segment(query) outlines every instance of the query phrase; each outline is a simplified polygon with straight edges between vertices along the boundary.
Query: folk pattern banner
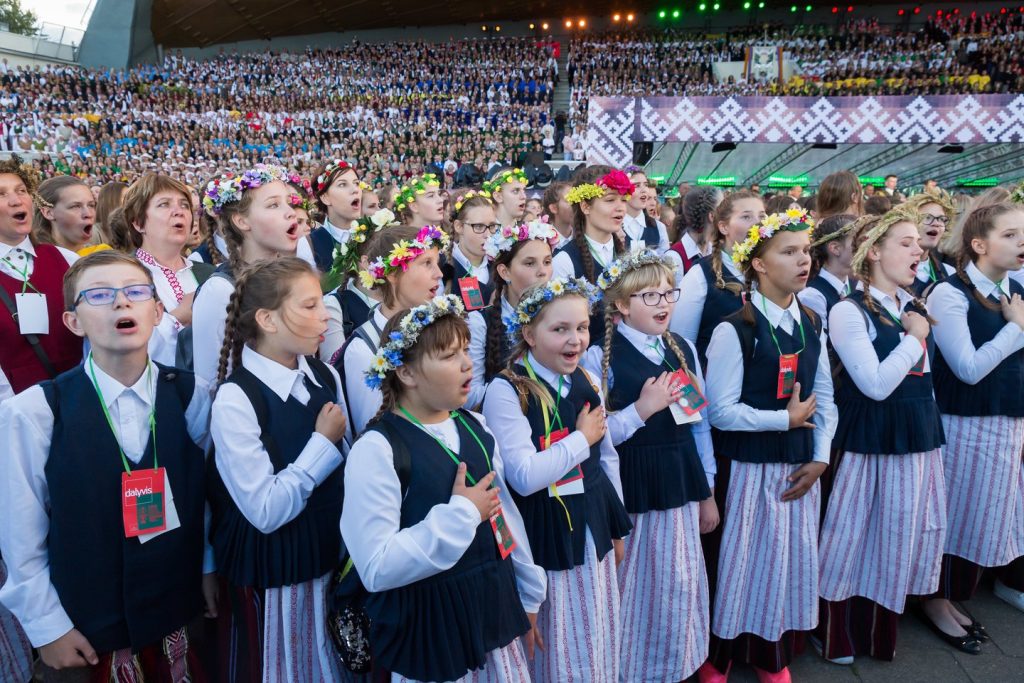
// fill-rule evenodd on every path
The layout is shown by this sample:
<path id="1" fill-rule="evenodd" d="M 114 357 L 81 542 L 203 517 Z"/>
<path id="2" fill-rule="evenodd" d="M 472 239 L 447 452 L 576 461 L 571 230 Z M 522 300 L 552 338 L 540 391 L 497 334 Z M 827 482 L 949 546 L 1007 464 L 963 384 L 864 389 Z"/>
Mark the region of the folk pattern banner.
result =
<path id="1" fill-rule="evenodd" d="M 1024 142 L 1024 94 L 1010 95 L 973 95 L 838 97 L 611 97 L 590 99 L 587 157 L 590 162 L 624 166 L 632 161 L 633 141 L 694 142 L 841 143 L 939 143 L 956 144 L 1002 142 Z"/>

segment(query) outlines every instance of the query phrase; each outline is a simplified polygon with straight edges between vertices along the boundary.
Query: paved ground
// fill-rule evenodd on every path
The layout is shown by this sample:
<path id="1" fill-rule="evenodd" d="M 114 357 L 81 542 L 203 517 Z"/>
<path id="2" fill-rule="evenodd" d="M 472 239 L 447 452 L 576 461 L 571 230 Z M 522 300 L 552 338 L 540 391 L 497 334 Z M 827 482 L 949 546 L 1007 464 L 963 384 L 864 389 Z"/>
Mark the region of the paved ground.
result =
<path id="1" fill-rule="evenodd" d="M 892 663 L 879 662 L 866 657 L 860 658 L 850 667 L 832 665 L 822 659 L 811 649 L 793 663 L 791 670 L 794 683 L 852 683 L 860 681 L 875 683 L 1001 683 L 1024 682 L 1024 615 L 992 595 L 991 584 L 984 584 L 975 598 L 967 606 L 970 613 L 985 625 L 993 640 L 984 646 L 981 655 L 971 656 L 952 649 L 939 640 L 910 612 L 901 619 L 899 640 L 895 659 Z M 751 669 L 736 670 L 729 678 L 730 683 L 756 683 L 757 679 Z"/>

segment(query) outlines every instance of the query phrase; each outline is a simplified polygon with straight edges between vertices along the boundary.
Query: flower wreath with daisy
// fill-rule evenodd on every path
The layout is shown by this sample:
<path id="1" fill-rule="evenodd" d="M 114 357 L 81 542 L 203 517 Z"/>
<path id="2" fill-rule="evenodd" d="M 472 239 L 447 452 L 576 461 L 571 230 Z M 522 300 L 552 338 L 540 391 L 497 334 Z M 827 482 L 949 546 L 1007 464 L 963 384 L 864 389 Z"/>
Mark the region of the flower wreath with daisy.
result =
<path id="1" fill-rule="evenodd" d="M 492 200 L 492 195 L 489 191 L 483 190 L 471 190 L 459 196 L 454 203 L 454 209 L 457 214 L 467 202 L 474 198 L 479 197 Z"/>
<path id="2" fill-rule="evenodd" d="M 630 199 L 636 190 L 635 186 L 623 171 L 615 169 L 603 176 L 593 183 L 587 183 L 576 186 L 570 189 L 566 196 L 567 203 L 576 204 L 604 196 L 610 190 Z"/>
<path id="3" fill-rule="evenodd" d="M 364 271 L 359 271 L 360 282 L 365 288 L 370 289 L 385 282 L 386 276 L 399 272 L 405 272 L 413 261 L 425 252 L 431 249 L 445 250 L 450 242 L 450 238 L 446 232 L 434 226 L 424 226 L 417 234 L 413 240 L 402 240 L 393 246 L 387 257 L 379 257 Z"/>
<path id="4" fill-rule="evenodd" d="M 414 345 L 425 328 L 444 316 L 453 315 L 465 318 L 465 309 L 460 298 L 449 294 L 435 297 L 428 303 L 412 308 L 402 319 L 397 330 L 392 331 L 386 341 L 382 344 L 365 372 L 365 384 L 370 388 L 379 389 L 387 375 L 402 365 L 404 352 Z"/>
<path id="5" fill-rule="evenodd" d="M 768 215 L 758 223 L 751 227 L 745 240 L 732 248 L 732 260 L 738 265 L 747 261 L 759 243 L 770 240 L 778 231 L 793 232 L 807 231 L 812 238 L 815 222 L 808 212 L 802 209 L 790 209 L 785 212 Z"/>
<path id="6" fill-rule="evenodd" d="M 402 186 L 394 199 L 396 211 L 402 211 L 408 208 L 411 203 L 415 202 L 418 196 L 425 194 L 429 187 L 435 187 L 440 188 L 441 184 L 436 174 L 431 173 L 427 173 L 420 176 L 413 177 L 408 184 Z"/>
<path id="7" fill-rule="evenodd" d="M 328 163 L 322 172 L 316 179 L 316 191 L 318 195 L 324 193 L 328 188 L 332 179 L 339 173 L 348 170 L 356 170 L 355 166 L 344 160 L 335 159 Z"/>
<path id="8" fill-rule="evenodd" d="M 546 217 L 526 223 L 504 226 L 498 229 L 494 234 L 490 235 L 484 245 L 484 253 L 489 261 L 495 261 L 501 253 L 509 251 L 518 243 L 530 240 L 541 240 L 547 242 L 553 252 L 560 240 L 560 236 L 553 226 L 547 223 Z"/>
<path id="9" fill-rule="evenodd" d="M 597 284 L 601 291 L 606 291 L 613 287 L 618 280 L 627 273 L 646 265 L 655 264 L 665 266 L 674 274 L 677 268 L 673 261 L 648 249 L 632 252 L 611 262 L 597 278 Z"/>
<path id="10" fill-rule="evenodd" d="M 280 166 L 265 164 L 258 164 L 239 175 L 223 175 L 210 181 L 206 187 L 202 201 L 204 209 L 208 215 L 215 217 L 220 215 L 226 205 L 241 201 L 245 191 L 257 188 L 275 181 L 289 182 L 289 173 Z"/>
<path id="11" fill-rule="evenodd" d="M 523 169 L 515 168 L 507 169 L 498 173 L 489 181 L 483 183 L 483 190 L 492 195 L 500 190 L 506 184 L 514 182 L 521 182 L 524 186 L 529 184 L 529 180 Z"/>
<path id="12" fill-rule="evenodd" d="M 508 338 L 515 344 L 522 338 L 522 328 L 536 318 L 545 304 L 563 296 L 574 295 L 584 297 L 590 308 L 602 298 L 601 291 L 583 278 L 563 277 L 553 279 L 542 285 L 537 285 L 525 292 L 513 313 L 502 317 L 502 321 L 505 325 Z"/>
<path id="13" fill-rule="evenodd" d="M 339 279 L 358 271 L 359 262 L 357 253 L 358 245 L 364 244 L 370 237 L 384 228 L 399 225 L 393 212 L 385 208 L 377 211 L 371 216 L 365 216 L 351 222 L 350 229 L 343 240 L 334 247 L 332 267 L 328 274 L 331 279 Z"/>

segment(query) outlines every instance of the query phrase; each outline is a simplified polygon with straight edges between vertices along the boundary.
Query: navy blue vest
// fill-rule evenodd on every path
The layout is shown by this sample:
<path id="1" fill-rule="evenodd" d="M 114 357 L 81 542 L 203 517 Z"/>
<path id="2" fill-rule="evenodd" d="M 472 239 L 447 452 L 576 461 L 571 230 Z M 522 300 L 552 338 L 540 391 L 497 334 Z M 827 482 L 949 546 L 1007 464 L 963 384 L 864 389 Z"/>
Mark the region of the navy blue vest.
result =
<path id="1" fill-rule="evenodd" d="M 212 263 L 210 248 L 207 242 L 204 241 L 201 245 L 194 249 L 192 253 L 198 254 L 202 260 L 202 262 L 208 264 Z"/>
<path id="2" fill-rule="evenodd" d="M 838 303 L 842 300 L 842 295 L 834 288 L 832 284 L 819 274 L 812 279 L 807 283 L 807 287 L 815 289 L 821 293 L 824 297 L 826 302 L 826 317 L 834 305 Z"/>
<path id="3" fill-rule="evenodd" d="M 507 334 L 506 328 L 503 322 L 492 322 L 490 306 L 480 311 L 486 324 L 485 351 L 485 357 L 488 352 L 487 346 L 491 333 L 492 328 L 495 324 L 501 327 L 500 333 L 501 345 L 501 368 L 506 367 L 512 353 L 512 345 Z M 489 383 L 494 377 L 496 373 L 489 373 L 485 371 L 484 383 Z M 496 301 L 491 305 L 500 307 L 502 305 L 500 301 Z"/>
<path id="4" fill-rule="evenodd" d="M 343 285 L 332 294 L 336 299 L 342 311 L 343 327 L 343 332 L 346 339 L 350 336 L 354 330 L 364 324 L 368 318 L 371 308 L 360 296 Z"/>
<path id="5" fill-rule="evenodd" d="M 1007 358 L 976 384 L 970 385 L 959 380 L 944 359 L 940 351 L 935 354 L 933 368 L 936 399 L 941 413 L 949 415 L 970 416 L 995 416 L 1024 417 L 1024 350 L 1019 350 Z M 985 307 L 975 297 L 976 288 L 971 282 L 970 286 L 959 277 L 950 277 L 946 282 L 957 289 L 966 297 L 968 304 L 967 320 L 973 345 L 978 349 L 992 339 L 1007 323 L 999 308 L 992 310 Z M 1009 293 L 1024 296 L 1024 288 L 1017 281 L 1009 279 Z M 989 300 L 998 306 L 996 299 Z"/>
<path id="6" fill-rule="evenodd" d="M 711 257 L 702 259 L 696 265 L 703 272 L 707 285 L 707 293 L 702 311 L 697 338 L 694 342 L 703 368 L 707 366 L 707 349 L 715 328 L 728 316 L 734 313 L 742 308 L 743 302 L 739 294 L 731 292 L 727 289 L 719 289 L 715 284 L 715 275 L 712 269 Z M 723 265 L 723 281 L 728 283 L 743 284 Z"/>
<path id="7" fill-rule="evenodd" d="M 600 464 L 600 442 L 590 447 L 590 455 L 581 465 L 585 490 L 583 494 L 562 496 L 563 508 L 556 498 L 550 496 L 547 488 L 524 497 L 510 487 L 513 498 L 522 514 L 535 563 L 550 571 L 562 571 L 583 565 L 586 560 L 584 552 L 586 531 L 589 527 L 600 560 L 612 547 L 612 539 L 624 538 L 632 527 L 623 504 Z M 569 394 L 558 402 L 558 412 L 562 424 L 572 432 L 575 428 L 576 418 L 586 402 L 593 407 L 601 404 L 600 398 L 581 369 L 577 368 L 571 377 Z M 539 440 L 545 433 L 541 408 L 536 398 L 529 396 L 526 415 L 531 427 L 531 442 L 539 449 Z M 556 397 L 556 390 L 543 381 L 539 380 L 552 397 Z M 516 365 L 514 369 L 518 374 L 526 376 L 524 367 Z M 552 432 L 559 428 L 552 414 Z M 566 508 L 572 520 L 572 531 L 566 516 Z"/>
<path id="8" fill-rule="evenodd" d="M 909 289 L 919 298 L 924 298 L 932 285 L 946 280 L 950 277 L 944 266 L 935 256 L 933 252 L 928 259 L 935 277 L 934 281 L 930 278 L 924 281 L 915 278 Z"/>
<path id="9" fill-rule="evenodd" d="M 602 344 L 605 335 L 604 304 L 603 300 L 594 304 L 592 313 L 590 317 L 590 346 Z M 575 277 L 586 279 L 582 258 L 579 247 L 573 239 L 556 250 L 555 254 L 564 252 L 568 255 L 573 265 Z M 595 280 L 601 271 L 601 265 L 594 259 Z"/>
<path id="10" fill-rule="evenodd" d="M 666 408 L 649 417 L 644 426 L 616 447 L 620 457 L 620 473 L 626 510 L 630 513 L 643 513 L 653 510 L 666 510 L 680 507 L 690 502 L 703 500 L 711 496 L 690 424 L 676 425 L 670 410 Z M 612 375 L 608 404 L 610 410 L 620 410 L 635 402 L 648 379 L 680 368 L 678 360 L 671 350 L 664 350 L 669 363 L 655 364 L 642 354 L 617 330 L 612 339 L 610 370 Z M 689 346 L 681 337 L 675 336 L 676 342 L 683 351 L 688 368 L 695 368 L 696 364 Z"/>
<path id="11" fill-rule="evenodd" d="M 463 265 L 456 259 L 453 256 L 446 265 L 444 272 L 444 280 L 449 286 L 450 293 L 461 298 L 461 288 L 459 280 L 469 275 L 469 273 Z M 482 297 L 485 305 L 490 304 L 494 289 L 493 281 L 486 283 L 479 283 Z"/>
<path id="12" fill-rule="evenodd" d="M 908 374 L 897 388 L 884 401 L 875 401 L 862 393 L 844 366 L 836 383 L 836 403 L 839 415 L 837 430 L 833 440 L 833 447 L 846 452 L 896 455 L 926 452 L 941 446 L 945 441 L 937 404 L 933 396 L 932 373 L 917 376 Z M 900 342 L 902 329 L 883 312 L 890 324 L 886 324 L 864 305 L 864 292 L 851 293 L 847 300 L 854 302 L 875 327 L 877 337 L 871 342 L 879 361 L 886 359 Z M 933 339 L 930 333 L 927 342 L 929 358 L 934 362 L 935 356 Z"/>
<path id="13" fill-rule="evenodd" d="M 485 665 L 487 653 L 506 646 L 531 628 L 519 598 L 511 556 L 502 561 L 489 520 L 478 524 L 474 541 L 452 568 L 408 585 L 370 595 L 365 606 L 371 619 L 370 641 L 377 664 L 413 680 L 430 681 L 454 680 Z M 450 502 L 457 466 L 436 441 L 411 422 L 389 412 L 380 417 L 402 438 L 412 456 L 408 489 L 402 503 L 400 526 L 404 529 L 421 522 L 436 505 Z M 478 480 L 489 472 L 488 462 L 472 435 L 456 420 L 460 446 L 458 457 L 467 464 L 467 472 Z M 459 411 L 491 455 L 495 450 L 494 438 L 466 411 Z"/>
<path id="14" fill-rule="evenodd" d="M 640 238 L 644 241 L 645 248 L 657 251 L 660 244 L 661 236 L 655 220 L 644 211 L 641 215 L 643 215 L 645 222 L 645 227 Z M 632 239 L 627 232 L 625 241 L 627 250 L 632 249 Z"/>
<path id="15" fill-rule="evenodd" d="M 823 351 L 819 335 L 820 331 L 817 321 L 811 319 L 801 308 L 801 320 L 804 343 L 798 325 L 794 327 L 791 335 L 778 328 L 774 329 L 778 350 L 772 337 L 767 318 L 754 306 L 755 316 L 753 358 L 743 358 L 743 378 L 740 402 L 759 410 L 786 410 L 789 398 L 777 399 L 780 349 L 782 354 L 797 353 L 803 342 L 806 346 L 798 357 L 796 380 L 801 385 L 800 398 L 804 401 L 812 394 L 820 355 Z M 715 445 L 716 451 L 733 460 L 754 463 L 809 463 L 814 456 L 813 429 L 797 428 L 784 431 L 719 431 Z M 746 325 L 741 319 L 738 324 Z"/>
<path id="16" fill-rule="evenodd" d="M 320 271 L 325 273 L 329 271 L 333 264 L 335 246 L 338 244 L 332 235 L 325 227 L 321 226 L 313 230 L 309 236 L 312 246 L 315 262 L 317 267 Z"/>
<path id="17" fill-rule="evenodd" d="M 165 468 L 181 527 L 141 544 L 137 538 L 125 538 L 120 504 L 123 467 L 115 438 L 108 427 L 90 376 L 79 366 L 41 385 L 49 403 L 56 408 L 53 436 L 45 470 L 50 502 L 48 549 L 51 581 L 72 623 L 100 654 L 130 647 L 135 651 L 157 642 L 196 618 L 203 608 L 201 587 L 204 525 L 204 453 L 189 437 L 185 415 L 195 385 L 192 373 L 159 366 L 155 406 L 158 466 Z M 139 464 L 132 469 L 153 468 L 153 444 L 151 439 Z"/>
<path id="18" fill-rule="evenodd" d="M 213 517 L 211 540 L 219 572 L 234 585 L 263 589 L 298 584 L 324 575 L 336 567 L 340 554 L 340 519 L 343 497 L 343 478 L 341 466 L 332 472 L 310 495 L 302 512 L 294 519 L 269 534 L 262 533 L 246 519 L 227 490 L 211 457 L 210 478 L 210 500 Z M 305 407 L 291 395 L 284 401 L 245 367 L 234 370 L 227 381 L 238 385 L 242 374 L 248 374 L 247 381 L 254 381 L 267 409 L 261 437 L 275 474 L 294 462 L 305 446 L 314 430 L 316 419 L 324 404 L 337 400 L 328 387 L 308 384 L 311 398 Z"/>

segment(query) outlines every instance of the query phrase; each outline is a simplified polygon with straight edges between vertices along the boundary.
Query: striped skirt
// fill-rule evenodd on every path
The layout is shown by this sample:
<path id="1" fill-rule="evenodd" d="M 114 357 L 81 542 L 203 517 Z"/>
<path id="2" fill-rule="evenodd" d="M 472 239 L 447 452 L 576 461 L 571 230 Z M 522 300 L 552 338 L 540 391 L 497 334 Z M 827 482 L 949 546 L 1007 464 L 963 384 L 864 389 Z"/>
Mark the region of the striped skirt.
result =
<path id="1" fill-rule="evenodd" d="M 634 528 L 625 540 L 625 558 L 617 570 L 621 601 L 622 644 L 620 677 L 622 681 L 641 682 L 681 681 L 693 674 L 707 658 L 709 634 L 708 587 L 699 531 L 699 503 L 693 502 L 679 508 L 630 515 Z"/>
<path id="2" fill-rule="evenodd" d="M 941 448 L 924 453 L 901 455 L 867 455 L 846 452 L 838 471 L 821 532 L 820 559 L 820 594 L 825 600 L 836 602 L 855 596 L 865 597 L 893 612 L 903 613 L 906 595 L 930 595 L 938 586 L 946 523 L 945 498 Z"/>
<path id="3" fill-rule="evenodd" d="M 31 679 L 33 670 L 31 644 L 16 618 L 2 605 L 0 605 L 0 681 L 10 681 L 14 683 L 25 683 Z M 7 581 L 7 569 L 2 559 L 0 559 L 0 588 Z"/>
<path id="4" fill-rule="evenodd" d="M 620 633 L 620 608 L 614 552 L 610 550 L 599 562 L 591 534 L 588 529 L 585 549 L 586 563 L 570 570 L 547 572 L 548 594 L 538 613 L 537 626 L 545 645 L 545 651 L 536 651 L 532 666 L 532 678 L 539 683 L 562 682 L 617 681 L 619 674 Z"/>
<path id="5" fill-rule="evenodd" d="M 1021 454 L 1024 447 L 1024 418 L 996 417 L 966 417 L 941 415 L 948 442 L 944 449 L 943 462 L 947 499 L 947 526 L 945 552 L 984 567 L 1005 566 L 1024 553 L 1024 471 Z"/>
<path id="6" fill-rule="evenodd" d="M 343 667 L 327 631 L 327 593 L 330 585 L 331 574 L 300 584 L 268 589 L 264 593 L 263 683 L 284 683 L 294 681 L 336 681 L 341 679 Z"/>
<path id="7" fill-rule="evenodd" d="M 521 640 L 517 639 L 505 647 L 488 652 L 484 666 L 480 669 L 473 671 L 458 679 L 455 683 L 527 683 L 531 682 L 530 667 Z M 412 679 L 408 679 L 398 674 L 392 674 L 392 683 L 415 683 Z"/>
<path id="8" fill-rule="evenodd" d="M 787 631 L 811 630 L 816 625 L 818 616 L 818 546 L 820 491 L 817 481 L 801 499 L 783 503 L 779 497 L 792 485 L 786 480 L 798 466 L 784 463 L 763 464 L 732 462 L 719 564 L 718 581 L 712 621 L 712 632 L 721 639 L 732 639 L 746 632 L 770 641 L 778 640 Z"/>

